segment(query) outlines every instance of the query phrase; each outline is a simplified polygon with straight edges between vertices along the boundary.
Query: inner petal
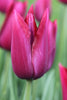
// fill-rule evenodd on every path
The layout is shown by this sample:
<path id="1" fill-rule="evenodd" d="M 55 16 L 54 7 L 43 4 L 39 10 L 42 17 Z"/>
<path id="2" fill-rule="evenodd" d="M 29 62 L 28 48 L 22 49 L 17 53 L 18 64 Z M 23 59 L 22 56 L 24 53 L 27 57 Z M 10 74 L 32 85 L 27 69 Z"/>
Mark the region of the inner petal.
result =
<path id="1" fill-rule="evenodd" d="M 34 39 L 35 36 L 37 31 L 37 27 L 35 21 L 34 15 L 31 13 L 30 13 L 26 16 L 25 20 L 28 26 L 31 33 L 31 49 L 32 47 L 32 46 Z"/>

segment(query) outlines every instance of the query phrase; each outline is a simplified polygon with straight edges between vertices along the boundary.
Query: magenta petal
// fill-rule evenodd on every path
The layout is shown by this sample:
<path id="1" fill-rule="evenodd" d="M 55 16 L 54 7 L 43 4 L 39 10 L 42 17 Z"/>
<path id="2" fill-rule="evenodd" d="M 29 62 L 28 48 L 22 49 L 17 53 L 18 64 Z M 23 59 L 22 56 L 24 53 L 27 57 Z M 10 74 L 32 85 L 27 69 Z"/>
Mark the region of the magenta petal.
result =
<path id="1" fill-rule="evenodd" d="M 55 57 L 56 49 L 56 41 L 57 27 L 57 21 L 56 20 L 53 22 L 49 21 L 48 35 L 48 71 L 50 69 L 53 63 Z"/>
<path id="2" fill-rule="evenodd" d="M 67 100 L 67 68 L 66 68 L 60 64 L 59 63 L 60 75 L 60 76 L 62 88 L 63 100 Z"/>
<path id="3" fill-rule="evenodd" d="M 27 17 L 26 15 L 25 21 L 27 24 L 31 33 L 31 47 L 34 40 L 35 35 L 37 31 L 37 28 L 35 20 L 33 13 L 33 7 L 32 5 L 28 12 Z"/>
<path id="4" fill-rule="evenodd" d="M 0 33 L 0 45 L 1 47 L 7 49 L 5 50 L 10 50 L 11 48 L 11 39 L 12 27 L 12 13 L 7 15 L 4 23 Z"/>
<path id="5" fill-rule="evenodd" d="M 33 69 L 31 61 L 31 51 L 30 38 L 31 34 L 27 25 L 18 13 L 14 11 L 13 24 L 12 40 L 11 49 L 11 53 L 12 61 L 13 69 L 16 75 L 21 78 L 28 79 L 32 78 L 33 74 Z"/>
<path id="6" fill-rule="evenodd" d="M 51 0 L 36 0 L 35 5 L 35 11 L 34 9 L 35 16 L 38 21 L 40 21 L 42 17 L 44 12 L 46 9 L 47 7 L 49 10 L 51 14 Z"/>
<path id="7" fill-rule="evenodd" d="M 48 31 L 47 33 L 48 27 L 48 22 L 49 18 L 48 15 L 49 17 L 48 10 L 46 10 L 46 12 L 44 14 L 40 24 L 37 32 L 37 36 L 36 36 L 33 44 L 32 53 L 32 62 L 34 69 L 34 77 L 35 79 L 42 76 L 46 71 L 46 69 L 48 66 Z"/>
<path id="8" fill-rule="evenodd" d="M 44 5 L 45 4 L 41 2 L 44 0 L 37 0 L 35 4 L 35 11 L 34 9 L 35 13 L 35 16 L 38 21 L 40 21 L 42 17 L 43 13 Z"/>
<path id="9" fill-rule="evenodd" d="M 4 12 L 8 12 L 7 11 L 12 4 L 13 4 L 15 0 L 0 0 L 0 11 Z"/>
<path id="10" fill-rule="evenodd" d="M 29 13 L 33 14 L 34 16 L 34 13 L 33 4 L 32 4 L 28 12 Z"/>
<path id="11" fill-rule="evenodd" d="M 27 2 L 23 2 L 17 1 L 14 6 L 14 9 L 18 11 L 18 13 L 19 13 L 23 16 L 25 16 L 26 11 L 27 7 Z"/>

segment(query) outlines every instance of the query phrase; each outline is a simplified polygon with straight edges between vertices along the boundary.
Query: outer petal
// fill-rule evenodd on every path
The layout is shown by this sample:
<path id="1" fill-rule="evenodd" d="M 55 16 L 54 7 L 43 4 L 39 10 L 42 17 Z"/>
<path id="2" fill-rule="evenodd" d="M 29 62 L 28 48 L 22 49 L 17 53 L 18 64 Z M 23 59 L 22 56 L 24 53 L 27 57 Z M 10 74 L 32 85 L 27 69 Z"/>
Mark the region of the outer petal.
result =
<path id="1" fill-rule="evenodd" d="M 5 12 L 9 9 L 9 7 L 16 1 L 14 0 L 0 0 L 0 11 Z"/>
<path id="2" fill-rule="evenodd" d="M 34 69 L 34 77 L 35 79 L 41 77 L 46 71 L 46 70 L 48 63 L 48 31 L 47 33 L 48 25 L 48 10 L 46 10 L 46 13 L 44 13 L 43 17 L 40 24 L 37 32 L 37 36 L 35 38 L 32 49 L 32 62 Z"/>
<path id="3" fill-rule="evenodd" d="M 31 47 L 34 40 L 35 35 L 37 31 L 37 28 L 35 20 L 33 13 L 33 6 L 30 7 L 32 8 L 30 8 L 26 17 L 25 20 L 28 26 L 31 33 Z"/>
<path id="4" fill-rule="evenodd" d="M 62 88 L 63 100 L 67 100 L 67 68 L 66 68 L 60 64 L 59 63 L 60 75 L 60 76 Z"/>
<path id="5" fill-rule="evenodd" d="M 35 5 L 35 11 L 34 9 L 36 19 L 39 21 L 40 21 L 42 17 L 44 12 L 46 9 L 46 8 L 50 8 L 49 9 L 51 13 L 51 0 L 36 0 Z"/>
<path id="6" fill-rule="evenodd" d="M 67 4 L 67 0 L 58 0 L 61 2 L 65 4 Z"/>
<path id="7" fill-rule="evenodd" d="M 21 78 L 28 79 L 32 78 L 33 74 L 33 69 L 31 61 L 31 51 L 30 38 L 31 34 L 27 25 L 18 13 L 14 12 L 13 23 L 13 29 L 12 40 L 11 49 L 11 53 L 12 61 L 13 69 L 16 75 Z"/>
<path id="8" fill-rule="evenodd" d="M 56 47 L 56 41 L 57 27 L 57 21 L 56 20 L 52 23 L 50 20 L 49 22 L 48 35 L 48 69 L 47 69 L 48 71 L 51 67 L 53 63 L 55 57 Z"/>

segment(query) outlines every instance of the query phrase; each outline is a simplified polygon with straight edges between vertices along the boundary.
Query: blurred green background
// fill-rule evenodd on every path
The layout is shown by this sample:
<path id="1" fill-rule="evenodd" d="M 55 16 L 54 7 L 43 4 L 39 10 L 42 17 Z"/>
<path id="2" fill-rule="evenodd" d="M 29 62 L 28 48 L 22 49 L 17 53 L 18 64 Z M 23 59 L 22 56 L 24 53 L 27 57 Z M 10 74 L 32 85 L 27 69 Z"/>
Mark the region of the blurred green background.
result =
<path id="1" fill-rule="evenodd" d="M 60 62 L 65 66 L 67 66 L 66 62 L 67 56 L 66 49 L 67 51 L 66 46 L 66 34 L 67 30 L 65 26 L 66 26 L 66 19 L 67 15 L 65 13 L 66 12 L 67 9 L 65 5 L 62 5 L 62 4 L 57 1 L 59 0 L 52 0 L 52 14 L 51 19 L 52 21 L 56 19 L 57 19 L 58 23 L 57 41 L 57 43 L 56 56 L 52 67 L 50 71 L 46 73 L 43 77 L 37 80 L 33 81 L 32 88 L 33 92 L 32 90 L 32 97 L 33 99 L 31 100 L 62 100 L 62 93 L 60 81 L 59 74 L 59 70 L 58 63 Z M 16 76 L 13 72 L 11 62 L 11 57 L 10 52 L 4 51 L 4 50 L 0 48 L 0 100 L 23 100 L 24 90 L 25 90 L 26 82 L 25 80 L 22 80 L 16 77 Z M 3 22 L 5 17 L 4 15 L 0 13 L 0 28 Z M 29 4 L 28 2 L 28 10 L 33 2 L 34 4 L 34 0 L 28 0 Z M 64 14 L 65 14 L 65 17 L 66 18 L 63 18 Z"/>

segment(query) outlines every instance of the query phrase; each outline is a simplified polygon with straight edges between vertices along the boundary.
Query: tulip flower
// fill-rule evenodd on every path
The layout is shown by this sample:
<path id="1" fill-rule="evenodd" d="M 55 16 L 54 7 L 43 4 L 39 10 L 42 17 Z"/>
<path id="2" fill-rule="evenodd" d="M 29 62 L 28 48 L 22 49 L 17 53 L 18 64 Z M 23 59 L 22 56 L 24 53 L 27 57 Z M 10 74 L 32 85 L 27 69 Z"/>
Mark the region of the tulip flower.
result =
<path id="1" fill-rule="evenodd" d="M 58 0 L 61 2 L 65 4 L 67 4 L 67 0 Z"/>
<path id="2" fill-rule="evenodd" d="M 12 21 L 13 11 L 14 10 L 18 11 L 23 17 L 25 15 L 27 4 L 26 2 L 17 2 L 13 5 L 12 5 L 8 11 L 7 15 L 6 16 L 5 21 L 2 27 L 0 34 L 0 47 L 1 47 L 7 50 L 11 50 L 11 38 L 12 34 L 11 36 L 12 32 L 12 27 L 11 29 L 12 25 Z"/>
<path id="3" fill-rule="evenodd" d="M 29 14 L 28 21 L 29 21 L 28 24 L 26 24 L 22 17 L 16 12 L 14 12 L 13 27 L 12 41 L 11 46 L 11 51 L 12 61 L 13 69 L 16 74 L 18 77 L 26 79 L 37 78 L 43 75 L 45 71 L 45 67 L 47 67 L 48 57 L 48 44 L 47 46 L 48 42 L 47 30 L 48 20 L 48 10 L 45 15 L 44 13 L 44 15 L 39 26 L 38 30 L 36 31 L 37 28 L 36 27 L 34 17 L 31 12 L 31 14 Z M 33 43 L 30 42 L 32 41 Z"/>
<path id="4" fill-rule="evenodd" d="M 48 56 L 49 58 L 48 53 L 48 33 L 49 17 L 49 12 L 50 11 L 46 10 L 41 20 L 39 27 L 37 28 L 35 20 L 33 13 L 33 7 L 31 7 L 25 19 L 25 20 L 15 11 L 14 10 L 13 25 L 12 23 L 13 27 L 12 35 L 11 48 L 11 56 L 13 69 L 15 73 L 19 78 L 24 79 L 36 79 L 40 77 L 46 72 L 47 72 L 48 66 Z M 53 46 L 51 44 L 50 44 L 50 46 Z M 50 41 L 52 42 L 54 40 Z M 50 53 L 52 51 L 51 49 Z M 54 33 L 53 35 L 55 35 Z M 53 39 L 55 38 L 51 38 Z M 51 48 L 53 47 L 51 47 L 49 47 Z"/>
<path id="5" fill-rule="evenodd" d="M 46 8 L 48 8 L 51 14 L 51 0 L 36 0 L 35 5 L 35 9 L 34 10 L 35 16 L 38 21 L 40 21 Z"/>
<path id="6" fill-rule="evenodd" d="M 0 0 L 0 11 L 5 12 L 7 12 L 7 9 L 17 0 Z"/>
<path id="7" fill-rule="evenodd" d="M 62 88 L 63 100 L 67 100 L 67 68 L 66 68 L 60 64 L 59 64 L 60 76 Z"/>

